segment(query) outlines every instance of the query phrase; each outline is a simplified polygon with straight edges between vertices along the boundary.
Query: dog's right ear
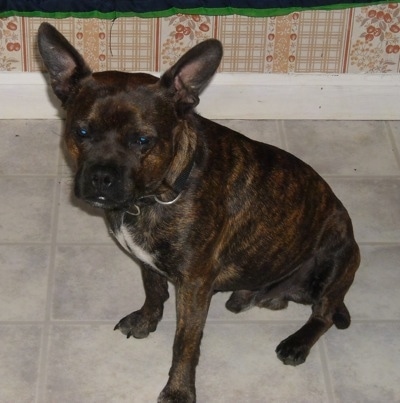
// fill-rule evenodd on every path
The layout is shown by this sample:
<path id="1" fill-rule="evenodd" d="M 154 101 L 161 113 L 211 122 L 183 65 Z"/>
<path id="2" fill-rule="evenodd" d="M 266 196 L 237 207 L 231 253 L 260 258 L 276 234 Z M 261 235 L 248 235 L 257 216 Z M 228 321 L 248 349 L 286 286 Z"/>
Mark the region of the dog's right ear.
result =
<path id="1" fill-rule="evenodd" d="M 77 50 L 68 42 L 66 38 L 51 25 L 47 23 L 42 23 L 39 28 L 38 33 L 38 40 L 39 52 L 50 75 L 51 85 L 56 96 L 65 104 L 74 88 L 78 85 L 81 80 L 91 74 L 91 70 Z"/>

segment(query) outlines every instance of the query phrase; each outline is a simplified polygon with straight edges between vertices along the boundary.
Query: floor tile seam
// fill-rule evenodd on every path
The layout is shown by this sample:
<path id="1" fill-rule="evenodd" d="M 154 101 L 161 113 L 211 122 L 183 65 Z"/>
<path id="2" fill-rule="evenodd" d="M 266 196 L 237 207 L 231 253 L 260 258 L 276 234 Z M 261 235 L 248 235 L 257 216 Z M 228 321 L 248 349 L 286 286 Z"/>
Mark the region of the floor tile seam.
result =
<path id="1" fill-rule="evenodd" d="M 317 172 L 324 178 L 351 179 L 386 179 L 400 178 L 400 167 L 398 172 L 391 174 L 364 175 L 352 174 L 335 174 L 325 173 L 321 171 Z M 60 180 L 65 180 L 67 177 L 73 180 L 73 176 L 60 173 L 61 174 L 32 174 L 25 173 L 21 174 L 0 174 L 0 178 L 12 179 L 15 178 L 50 178 Z"/>
<path id="2" fill-rule="evenodd" d="M 64 241 L 56 243 L 56 247 L 76 246 L 88 246 L 86 247 L 94 246 L 114 246 L 112 247 L 118 246 L 112 238 L 110 238 L 110 241 L 98 242 L 87 242 L 89 241 L 75 242 L 77 241 L 71 242 Z"/>
<path id="3" fill-rule="evenodd" d="M 278 132 L 280 135 L 282 146 L 283 149 L 289 151 L 288 139 L 287 138 L 286 131 L 285 127 L 284 120 L 279 120 L 277 124 L 278 124 Z"/>
<path id="4" fill-rule="evenodd" d="M 20 327 L 33 326 L 41 326 L 39 327 L 59 325 L 70 326 L 108 325 L 115 326 L 116 320 L 106 319 L 101 319 L 97 320 L 93 319 L 84 320 L 70 319 L 52 319 L 48 320 L 28 321 L 12 321 L 8 320 L 0 321 L 0 326 L 16 326 Z M 208 318 L 206 324 L 219 325 L 230 325 L 241 326 L 267 324 L 275 326 L 286 325 L 296 325 L 303 324 L 304 320 L 289 319 L 285 320 L 273 320 L 269 319 L 251 320 L 225 320 Z M 389 325 L 394 324 L 400 324 L 400 318 L 396 319 L 357 319 L 352 316 L 352 325 L 357 324 L 385 324 Z M 176 320 L 171 318 L 162 319 L 162 323 L 176 324 Z"/>
<path id="5" fill-rule="evenodd" d="M 75 174 L 71 172 L 72 173 L 67 173 L 63 172 L 61 173 L 60 174 L 60 179 L 61 177 L 63 181 L 67 181 L 65 180 L 68 179 L 71 181 L 71 185 L 74 182 Z"/>
<path id="6" fill-rule="evenodd" d="M 327 393 L 328 401 L 330 403 L 335 403 L 337 400 L 335 396 L 334 382 L 331 370 L 329 365 L 329 361 L 327 348 L 325 339 L 323 336 L 318 343 L 321 362 L 322 368 L 322 372 L 325 385 L 325 389 Z"/>
<path id="7" fill-rule="evenodd" d="M 399 246 L 400 244 L 400 239 L 398 242 L 394 241 L 361 241 L 357 242 L 359 246 Z"/>
<path id="8" fill-rule="evenodd" d="M 110 237 L 110 241 L 98 242 L 91 242 L 87 241 L 75 242 L 62 241 L 56 243 L 56 247 L 63 246 L 115 246 L 113 238 Z M 52 246 L 54 242 L 40 241 L 35 242 L 33 241 L 0 241 L 0 246 L 24 246 L 28 247 L 35 246 Z M 357 241 L 358 245 L 365 246 L 398 246 L 400 243 L 400 241 Z"/>
<path id="9" fill-rule="evenodd" d="M 64 141 L 62 133 L 59 134 L 60 138 L 58 149 L 57 162 L 57 173 L 59 177 L 62 177 L 65 171 L 65 166 L 68 165 L 66 161 L 65 154 L 63 146 Z"/>
<path id="10" fill-rule="evenodd" d="M 59 180 L 56 183 L 54 193 L 52 211 L 51 231 L 50 254 L 49 272 L 47 292 L 46 317 L 48 321 L 51 317 L 52 286 L 54 281 L 55 264 L 56 260 L 56 254 L 58 242 L 58 230 L 59 216 L 61 201 L 61 184 Z"/>
<path id="11" fill-rule="evenodd" d="M 59 175 L 57 173 L 51 174 L 42 174 L 26 173 L 23 173 L 19 174 L 0 174 L 0 178 L 48 178 L 57 179 Z"/>
<path id="12" fill-rule="evenodd" d="M 29 241 L 1 241 L 0 244 L 0 246 L 51 246 L 52 244 L 52 242 L 40 241 L 35 242 Z"/>
<path id="13" fill-rule="evenodd" d="M 391 125 L 390 122 L 386 121 L 385 120 L 385 124 L 389 138 L 396 161 L 399 168 L 400 168 L 400 145 L 398 146 L 394 136 L 393 130 Z"/>
<path id="14" fill-rule="evenodd" d="M 351 319 L 351 324 L 364 324 L 368 323 L 383 324 L 395 324 L 400 323 L 400 318 L 394 319 L 358 319 L 353 316 Z"/>
<path id="15" fill-rule="evenodd" d="M 325 179 L 332 179 L 351 180 L 355 180 L 353 179 L 360 180 L 391 180 L 395 179 L 396 180 L 400 180 L 400 171 L 399 173 L 382 175 L 356 175 L 358 174 L 350 175 L 349 175 L 327 174 L 319 172 L 320 175 Z"/>
<path id="16" fill-rule="evenodd" d="M 115 326 L 116 320 L 69 320 L 53 319 L 48 320 L 28 321 L 9 321 L 11 320 L 4 321 L 0 321 L 0 326 L 16 326 L 20 327 L 29 326 L 40 326 L 42 327 L 47 326 L 60 325 L 73 326 L 92 325 L 96 324 L 109 325 L 115 324 L 112 326 Z"/>
<path id="17" fill-rule="evenodd" d="M 21 320 L 14 320 L 16 321 L 8 320 L 0 320 L 0 326 L 44 326 L 46 322 L 45 320 L 36 320 L 38 321 L 30 320 L 25 321 Z"/>
<path id="18" fill-rule="evenodd" d="M 295 328 L 299 327 L 304 324 L 304 320 L 273 320 L 275 321 L 267 320 L 250 320 L 252 321 L 244 320 L 218 320 L 208 319 L 205 325 L 205 329 L 210 326 L 214 326 L 218 327 L 223 326 L 245 327 L 252 326 L 269 326 L 273 327 L 286 326 L 291 326 Z M 28 325 L 35 325 L 43 327 L 48 327 L 48 333 L 53 326 L 61 327 L 75 327 L 106 326 L 113 330 L 118 321 L 118 317 L 114 320 L 67 320 L 53 319 L 47 322 L 28 323 Z M 167 319 L 162 319 L 162 324 L 176 328 L 176 320 L 171 318 Z M 23 327 L 27 325 L 22 322 L 18 322 L 14 323 L 6 323 L 6 325 L 13 325 L 17 327 Z M 47 344 L 47 348 L 48 350 L 50 340 Z M 2 326 L 1 321 L 0 326 Z M 46 356 L 47 359 L 48 354 Z"/>
<path id="19" fill-rule="evenodd" d="M 56 247 L 75 247 L 84 246 L 88 247 L 97 246 L 107 246 L 113 247 L 117 246 L 112 238 L 110 238 L 110 241 L 98 242 L 90 242 L 86 241 L 78 242 L 70 242 L 64 241 L 56 243 Z M 357 244 L 361 246 L 396 246 L 400 245 L 400 240 L 396 241 L 395 239 L 390 241 L 357 241 Z M 41 242 L 36 243 L 26 242 L 20 241 L 22 242 L 0 242 L 0 246 L 4 245 L 5 246 L 21 246 L 52 245 L 46 242 L 40 243 Z"/>
<path id="20" fill-rule="evenodd" d="M 106 325 L 115 324 L 115 320 L 107 319 L 84 319 L 80 320 L 76 319 L 56 319 L 52 318 L 49 320 L 27 321 L 0 321 L 0 325 L 14 325 L 19 326 L 36 325 L 43 326 L 47 324 L 52 325 L 79 326 L 84 325 Z M 264 324 L 266 323 L 276 325 L 296 325 L 303 324 L 304 320 L 291 319 L 283 320 L 260 319 L 258 320 L 238 320 L 218 319 L 208 318 L 205 324 L 218 324 L 223 325 L 232 324 L 239 325 L 260 324 Z M 165 323 L 176 324 L 176 319 L 170 318 L 165 318 L 160 322 Z"/>
<path id="21" fill-rule="evenodd" d="M 248 320 L 244 319 L 242 320 L 238 319 L 234 320 L 225 320 L 208 318 L 207 323 L 211 322 L 215 323 L 226 324 L 255 324 L 266 323 L 276 325 L 293 325 L 304 324 L 305 319 L 257 319 Z M 381 318 L 374 319 L 370 318 L 366 319 L 358 319 L 352 316 L 351 321 L 352 324 L 377 323 L 375 324 L 395 324 L 400 323 L 400 318 L 386 319 L 379 319 Z M 164 319 L 167 320 L 173 321 L 175 320 L 169 319 Z"/>
<path id="22" fill-rule="evenodd" d="M 400 179 L 400 167 L 398 172 L 391 174 L 364 175 L 352 174 L 334 174 L 326 173 L 319 171 L 320 175 L 325 178 L 342 179 L 358 179 L 362 180 L 375 179 Z M 70 175 L 58 174 L 31 174 L 25 173 L 23 174 L 0 174 L 0 178 L 46 178 L 50 178 L 59 180 L 64 180 L 69 177 L 73 180 L 74 179 Z"/>
<path id="23" fill-rule="evenodd" d="M 375 238 L 367 239 L 371 237 L 366 237 L 367 240 L 362 241 L 358 241 L 358 236 L 357 233 L 355 238 L 357 243 L 359 244 L 366 245 L 366 244 L 371 245 L 376 245 L 374 246 L 382 245 L 380 246 L 386 245 L 391 246 L 395 246 L 400 244 L 400 238 L 393 238 L 389 236 L 389 237 L 393 239 L 387 241 L 387 242 Z M 361 238 L 361 234 L 359 237 Z"/>
<path id="24" fill-rule="evenodd" d="M 45 319 L 43 323 L 42 335 L 40 353 L 38 367 L 38 376 L 36 392 L 36 402 L 42 402 L 46 394 L 46 390 L 48 371 L 48 362 L 50 343 L 50 325 L 51 319 L 53 287 L 54 281 L 56 256 L 57 246 L 58 226 L 61 195 L 61 184 L 60 175 L 57 175 L 54 187 L 52 212 L 51 231 L 51 242 L 49 246 L 50 250 L 49 265 L 47 283 L 47 289 L 45 313 Z"/>
<path id="25" fill-rule="evenodd" d="M 71 246 L 112 246 L 112 247 L 116 246 L 112 238 L 110 238 L 110 241 L 98 242 L 90 242 L 86 241 L 78 242 L 72 242 L 64 241 L 55 243 L 56 248 L 60 247 Z M 11 241 L 7 242 L 1 241 L 0 246 L 17 246 L 21 247 L 23 246 L 27 247 L 38 246 L 51 246 L 54 244 L 51 242 L 46 242 L 18 241 Z M 400 240 L 398 241 L 357 241 L 358 245 L 363 246 L 397 246 L 400 244 Z"/>

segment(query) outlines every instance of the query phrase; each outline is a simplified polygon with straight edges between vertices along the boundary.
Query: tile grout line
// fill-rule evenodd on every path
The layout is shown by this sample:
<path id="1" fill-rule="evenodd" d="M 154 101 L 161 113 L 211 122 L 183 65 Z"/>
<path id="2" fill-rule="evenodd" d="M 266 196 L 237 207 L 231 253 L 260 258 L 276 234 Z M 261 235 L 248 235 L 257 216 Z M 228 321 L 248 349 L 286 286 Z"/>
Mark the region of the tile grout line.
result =
<path id="1" fill-rule="evenodd" d="M 392 146 L 392 150 L 394 154 L 395 158 L 399 168 L 400 168 L 400 151 L 397 146 L 392 128 L 389 122 L 387 121 L 384 122 L 386 131 L 387 131 L 391 146 Z"/>
<path id="2" fill-rule="evenodd" d="M 284 120 L 279 120 L 277 121 L 278 129 L 278 133 L 281 140 L 282 148 L 287 151 L 290 152 L 288 146 L 288 142 L 286 136 L 286 132 L 284 122 Z"/>
<path id="3" fill-rule="evenodd" d="M 0 174 L 0 177 L 3 178 L 53 178 L 56 176 L 53 174 L 49 174 L 39 173 L 33 174 L 35 173 L 20 173 L 12 174 L 6 173 L 8 174 Z"/>
<path id="4" fill-rule="evenodd" d="M 61 169 L 60 167 L 61 153 L 59 148 L 58 153 L 57 174 L 54 176 L 55 180 L 53 200 L 51 235 L 49 266 L 47 284 L 47 290 L 45 314 L 42 331 L 42 336 L 39 360 L 39 369 L 37 386 L 36 391 L 36 403 L 45 402 L 48 371 L 48 363 L 50 343 L 50 338 L 51 316 L 53 287 L 55 275 L 55 266 L 57 243 L 59 212 L 61 196 Z"/>
<path id="5" fill-rule="evenodd" d="M 111 246 L 115 247 L 114 241 L 111 236 L 110 239 L 106 241 L 90 242 L 76 242 L 68 241 L 58 242 L 56 246 Z M 399 245 L 400 241 L 393 240 L 387 241 L 371 241 L 365 240 L 367 241 L 357 241 L 358 245 L 371 246 L 395 246 Z M 51 247 L 52 243 L 46 242 L 16 242 L 10 241 L 12 242 L 0 242 L 0 245 L 9 246 L 22 246 L 20 245 L 29 246 L 47 246 Z"/>
<path id="6" fill-rule="evenodd" d="M 400 172 L 398 173 L 383 175 L 350 175 L 346 175 L 328 174 L 319 172 L 319 173 L 325 180 L 332 179 L 354 180 L 386 180 L 384 179 L 393 180 L 399 180 L 400 178 Z"/>
<path id="7" fill-rule="evenodd" d="M 400 179 L 400 171 L 390 174 L 369 175 L 347 174 L 331 174 L 318 171 L 316 172 L 325 179 L 361 180 L 381 180 L 383 179 L 396 180 Z M 49 174 L 30 174 L 24 173 L 22 174 L 0 174 L 0 178 L 53 178 L 56 176 Z M 287 141 L 284 129 L 279 129 L 279 133 L 281 140 L 283 144 L 282 148 L 285 150 L 288 150 Z M 397 149 L 394 143 L 392 145 L 392 137 L 390 136 L 392 148 L 395 155 L 397 164 L 398 164 L 400 170 L 400 153 L 397 152 Z M 70 175 L 65 173 L 61 173 L 56 177 L 59 181 L 70 177 Z"/>
<path id="8" fill-rule="evenodd" d="M 296 325 L 305 323 L 306 318 L 302 319 L 295 319 L 293 318 L 283 319 L 219 319 L 208 317 L 206 323 L 233 324 L 258 324 L 267 323 L 273 325 L 286 325 L 291 324 Z M 99 324 L 104 324 L 108 325 L 114 323 L 114 319 L 56 319 L 51 320 L 51 324 L 64 325 L 70 325 L 72 326 L 86 324 L 90 325 Z M 351 317 L 351 324 L 362 324 L 374 322 L 374 323 L 387 324 L 400 323 L 400 318 L 386 319 L 362 318 L 357 318 Z M 16 325 L 21 326 L 39 324 L 43 325 L 48 321 L 37 321 L 33 320 L 29 321 L 20 320 L 16 321 L 10 320 L 5 320 L 0 322 L 5 325 Z M 163 318 L 161 322 L 176 322 L 176 318 Z M 264 309 L 268 312 L 268 307 Z"/>
<path id="9" fill-rule="evenodd" d="M 396 241 L 358 241 L 357 243 L 362 246 L 399 246 L 400 240 Z"/>
<path id="10" fill-rule="evenodd" d="M 260 324 L 267 324 L 272 326 L 279 325 L 301 325 L 305 323 L 305 320 L 297 319 L 255 319 L 247 320 L 219 319 L 207 318 L 206 324 L 235 325 Z M 74 319 L 60 319 L 56 320 L 52 320 L 50 324 L 54 325 L 73 326 L 92 325 L 115 325 L 115 320 L 109 319 L 84 319 L 80 320 Z M 351 323 L 354 324 L 369 324 L 373 323 L 378 324 L 395 324 L 400 323 L 400 319 L 376 319 L 370 318 L 362 319 L 352 318 Z M 2 325 L 24 326 L 39 325 L 45 325 L 47 321 L 2 321 Z M 175 318 L 163 318 L 161 322 L 170 323 L 176 323 Z"/>
<path id="11" fill-rule="evenodd" d="M 327 393 L 328 399 L 330 403 L 335 403 L 337 400 L 335 396 L 335 392 L 334 388 L 333 379 L 329 365 L 328 353 L 327 350 L 326 341 L 323 336 L 319 341 L 319 349 L 322 367 L 323 379 L 324 379 L 325 387 Z"/>

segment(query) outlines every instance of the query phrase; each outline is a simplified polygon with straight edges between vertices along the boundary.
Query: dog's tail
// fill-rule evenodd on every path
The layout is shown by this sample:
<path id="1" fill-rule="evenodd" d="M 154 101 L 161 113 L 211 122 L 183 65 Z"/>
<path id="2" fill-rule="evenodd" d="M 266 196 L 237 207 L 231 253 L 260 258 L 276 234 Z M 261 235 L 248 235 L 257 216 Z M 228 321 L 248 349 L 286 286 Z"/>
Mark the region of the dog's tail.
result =
<path id="1" fill-rule="evenodd" d="M 341 305 L 336 308 L 336 312 L 333 315 L 333 321 L 335 326 L 339 329 L 345 329 L 349 327 L 351 322 L 350 314 L 347 308 L 343 302 Z"/>

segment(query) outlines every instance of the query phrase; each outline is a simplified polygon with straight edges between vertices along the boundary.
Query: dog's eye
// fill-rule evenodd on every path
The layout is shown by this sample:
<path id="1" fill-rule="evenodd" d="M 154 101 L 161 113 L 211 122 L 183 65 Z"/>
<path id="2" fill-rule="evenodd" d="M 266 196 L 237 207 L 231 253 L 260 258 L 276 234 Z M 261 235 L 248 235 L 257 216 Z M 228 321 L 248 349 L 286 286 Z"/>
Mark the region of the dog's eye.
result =
<path id="1" fill-rule="evenodd" d="M 77 130 L 77 133 L 80 138 L 84 138 L 88 137 L 89 133 L 88 129 L 81 127 L 80 126 Z"/>
<path id="2" fill-rule="evenodd" d="M 127 136 L 127 142 L 129 147 L 140 146 L 144 146 L 149 144 L 150 143 L 150 139 L 148 136 L 138 133 L 134 133 Z"/>
<path id="3" fill-rule="evenodd" d="M 145 136 L 139 136 L 137 140 L 137 143 L 140 145 L 145 145 L 149 143 L 149 138 Z"/>

